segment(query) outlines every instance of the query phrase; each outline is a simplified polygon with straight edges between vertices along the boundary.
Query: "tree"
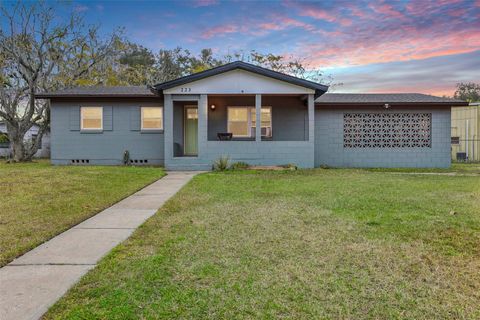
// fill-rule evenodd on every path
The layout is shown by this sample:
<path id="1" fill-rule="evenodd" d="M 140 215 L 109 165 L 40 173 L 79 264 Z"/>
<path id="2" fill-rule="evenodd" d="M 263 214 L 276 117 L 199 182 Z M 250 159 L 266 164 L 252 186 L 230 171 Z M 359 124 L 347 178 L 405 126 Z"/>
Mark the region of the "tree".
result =
<path id="1" fill-rule="evenodd" d="M 8 27 L 0 29 L 0 116 L 6 122 L 9 139 L 12 145 L 13 157 L 14 161 L 27 161 L 31 159 L 38 149 L 43 135 L 49 128 L 49 101 L 34 100 L 37 91 L 49 91 L 76 84 L 80 80 L 90 76 L 96 65 L 107 57 L 113 51 L 113 44 L 119 36 L 115 33 L 106 40 L 101 40 L 98 34 L 98 26 L 85 27 L 81 16 L 73 13 L 65 21 L 61 21 L 56 17 L 54 6 L 44 2 L 32 3 L 19 2 L 12 5 L 9 9 L 2 5 L 0 9 L 0 18 Z M 38 135 L 30 141 L 24 141 L 25 134 L 34 124 L 39 126 Z"/>
<path id="2" fill-rule="evenodd" d="M 305 60 L 297 59 L 280 55 L 276 55 L 269 53 L 263 54 L 253 50 L 247 53 L 240 51 L 218 57 L 214 56 L 212 49 L 203 49 L 197 57 L 188 50 L 178 47 L 171 50 L 161 50 L 156 58 L 154 82 L 163 82 L 178 78 L 183 76 L 213 68 L 223 64 L 239 60 L 247 62 L 276 71 L 312 81 L 328 84 L 332 84 L 332 77 L 325 75 L 320 69 L 311 68 Z"/>
<path id="3" fill-rule="evenodd" d="M 471 82 L 467 83 L 457 83 L 456 88 L 457 86 L 457 88 L 454 94 L 454 98 L 467 101 L 470 102 L 475 102 L 480 101 L 480 84 L 472 83 L 474 82 Z"/>

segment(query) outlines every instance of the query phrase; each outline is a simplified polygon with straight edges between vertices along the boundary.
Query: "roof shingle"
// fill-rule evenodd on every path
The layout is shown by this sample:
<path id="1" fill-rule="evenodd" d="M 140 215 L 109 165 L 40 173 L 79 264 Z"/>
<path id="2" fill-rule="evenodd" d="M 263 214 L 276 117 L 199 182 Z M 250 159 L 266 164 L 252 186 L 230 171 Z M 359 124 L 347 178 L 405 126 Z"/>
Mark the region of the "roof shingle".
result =
<path id="1" fill-rule="evenodd" d="M 60 90 L 53 92 L 49 92 L 36 94 L 36 98 L 76 97 L 153 97 L 157 96 L 149 87 L 145 86 L 115 86 L 111 87 L 103 86 L 85 86 L 83 87 L 77 87 Z"/>
<path id="2" fill-rule="evenodd" d="M 461 100 L 416 93 L 392 93 L 370 94 L 344 93 L 326 93 L 315 100 L 316 104 L 328 105 L 335 104 L 410 104 L 436 104 L 459 105 L 467 105 L 467 102 Z"/>

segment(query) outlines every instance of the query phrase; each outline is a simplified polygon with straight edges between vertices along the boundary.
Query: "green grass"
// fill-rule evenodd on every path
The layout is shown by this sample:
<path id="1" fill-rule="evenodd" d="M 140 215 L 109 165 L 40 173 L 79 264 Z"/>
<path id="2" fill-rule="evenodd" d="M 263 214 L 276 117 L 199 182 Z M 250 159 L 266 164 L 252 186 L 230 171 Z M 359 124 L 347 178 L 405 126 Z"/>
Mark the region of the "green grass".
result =
<path id="1" fill-rule="evenodd" d="M 396 172 L 374 172 L 367 170 L 317 169 L 293 172 L 247 171 L 203 174 L 196 177 L 127 240 L 110 254 L 46 314 L 46 319 L 251 319 L 255 318 L 268 319 L 480 319 L 480 176 L 413 175 Z"/>
<path id="2" fill-rule="evenodd" d="M 40 161 L 35 163 L 13 164 L 0 163 L 0 266 L 3 266 L 15 258 L 74 225 L 95 214 L 164 175 L 164 171 L 159 168 L 72 166 L 52 166 L 46 161 Z"/>

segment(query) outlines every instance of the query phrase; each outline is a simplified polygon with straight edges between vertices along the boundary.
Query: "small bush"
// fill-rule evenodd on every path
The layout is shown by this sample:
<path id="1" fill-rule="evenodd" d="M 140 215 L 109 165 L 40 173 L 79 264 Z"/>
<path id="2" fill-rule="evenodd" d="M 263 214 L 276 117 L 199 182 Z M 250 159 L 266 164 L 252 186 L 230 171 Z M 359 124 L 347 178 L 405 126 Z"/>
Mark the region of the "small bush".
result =
<path id="1" fill-rule="evenodd" d="M 226 171 L 229 167 L 229 157 L 227 156 L 222 156 L 215 160 L 212 167 L 214 171 Z"/>
<path id="2" fill-rule="evenodd" d="M 2 132 L 0 132 L 0 143 L 7 143 L 9 142 L 9 138 L 8 138 L 7 134 L 6 134 Z"/>
<path id="3" fill-rule="evenodd" d="M 234 163 L 232 163 L 230 167 L 230 169 L 235 170 L 244 170 L 249 168 L 251 166 L 248 163 L 240 161 Z"/>

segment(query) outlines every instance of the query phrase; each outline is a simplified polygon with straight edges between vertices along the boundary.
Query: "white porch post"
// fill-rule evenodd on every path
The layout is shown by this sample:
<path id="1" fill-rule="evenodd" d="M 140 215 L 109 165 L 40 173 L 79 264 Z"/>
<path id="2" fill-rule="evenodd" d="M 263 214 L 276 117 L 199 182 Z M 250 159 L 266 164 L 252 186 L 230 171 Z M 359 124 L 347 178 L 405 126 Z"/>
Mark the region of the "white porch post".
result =
<path id="1" fill-rule="evenodd" d="M 313 143 L 315 134 L 314 130 L 315 126 L 315 118 L 314 99 L 314 95 L 309 93 L 308 98 L 308 127 L 309 131 L 308 141 Z"/>
<path id="2" fill-rule="evenodd" d="M 207 144 L 208 138 L 208 94 L 201 94 L 198 103 L 198 157 L 200 157 L 206 153 Z"/>
<path id="3" fill-rule="evenodd" d="M 173 157 L 173 102 L 171 94 L 165 94 L 164 97 L 164 152 L 165 162 L 170 161 Z M 165 163 L 165 166 L 169 164 Z"/>
<path id="4" fill-rule="evenodd" d="M 261 113 L 262 99 L 262 95 L 260 94 L 256 94 L 255 97 L 255 102 L 256 118 L 255 142 L 260 142 L 261 140 Z"/>

